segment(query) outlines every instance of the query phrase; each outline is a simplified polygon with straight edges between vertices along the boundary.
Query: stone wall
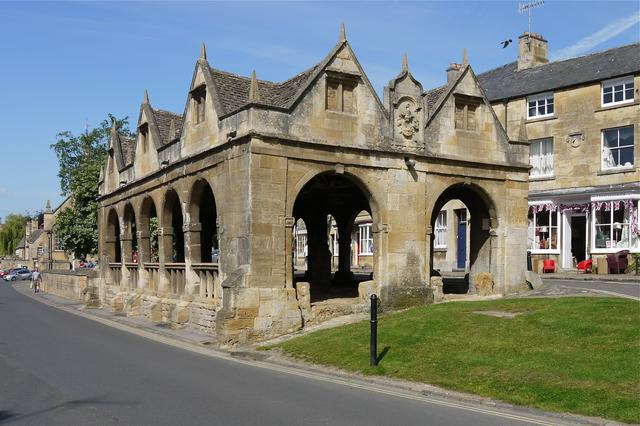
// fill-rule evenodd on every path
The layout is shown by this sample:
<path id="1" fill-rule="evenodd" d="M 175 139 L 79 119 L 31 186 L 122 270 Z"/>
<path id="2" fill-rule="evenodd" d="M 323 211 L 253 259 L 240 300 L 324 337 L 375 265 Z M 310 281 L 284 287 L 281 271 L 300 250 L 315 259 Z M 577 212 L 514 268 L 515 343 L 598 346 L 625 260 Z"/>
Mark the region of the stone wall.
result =
<path id="1" fill-rule="evenodd" d="M 65 270 L 48 270 L 42 272 L 42 289 L 46 292 L 58 296 L 74 300 L 85 302 L 89 301 L 91 295 L 92 287 L 97 287 L 97 272 L 93 270 L 83 270 L 79 271 Z"/>

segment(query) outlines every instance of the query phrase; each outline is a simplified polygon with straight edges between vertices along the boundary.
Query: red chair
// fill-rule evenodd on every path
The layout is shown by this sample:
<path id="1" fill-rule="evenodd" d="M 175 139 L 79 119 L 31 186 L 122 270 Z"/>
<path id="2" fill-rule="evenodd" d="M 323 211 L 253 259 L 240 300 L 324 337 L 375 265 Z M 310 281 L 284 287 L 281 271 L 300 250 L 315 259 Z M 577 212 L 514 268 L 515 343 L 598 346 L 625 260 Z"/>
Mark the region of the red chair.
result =
<path id="1" fill-rule="evenodd" d="M 543 273 L 554 273 L 556 268 L 554 260 L 550 259 L 546 260 L 543 260 Z"/>
<path id="2" fill-rule="evenodd" d="M 590 273 L 592 272 L 592 268 L 593 262 L 590 258 L 589 260 L 584 260 L 578 263 L 577 268 L 578 272 L 582 271 L 582 272 L 586 273 Z"/>

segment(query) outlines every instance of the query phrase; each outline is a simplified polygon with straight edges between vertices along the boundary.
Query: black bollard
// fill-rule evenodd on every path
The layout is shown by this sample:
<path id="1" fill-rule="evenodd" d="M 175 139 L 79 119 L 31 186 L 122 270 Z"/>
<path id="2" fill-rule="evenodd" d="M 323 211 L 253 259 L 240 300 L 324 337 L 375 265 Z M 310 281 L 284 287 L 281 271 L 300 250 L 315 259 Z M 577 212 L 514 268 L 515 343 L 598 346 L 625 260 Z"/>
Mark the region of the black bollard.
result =
<path id="1" fill-rule="evenodd" d="M 378 299 L 376 295 L 372 293 L 371 298 L 371 317 L 370 321 L 371 325 L 370 348 L 370 362 L 371 366 L 378 366 L 377 349 L 377 305 Z"/>

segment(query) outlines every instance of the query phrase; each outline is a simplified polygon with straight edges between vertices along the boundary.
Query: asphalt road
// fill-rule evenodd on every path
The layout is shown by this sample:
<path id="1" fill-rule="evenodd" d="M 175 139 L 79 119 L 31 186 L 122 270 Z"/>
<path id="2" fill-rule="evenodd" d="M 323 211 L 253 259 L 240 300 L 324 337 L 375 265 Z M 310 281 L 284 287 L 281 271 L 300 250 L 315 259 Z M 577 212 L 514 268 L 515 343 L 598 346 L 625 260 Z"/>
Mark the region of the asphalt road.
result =
<path id="1" fill-rule="evenodd" d="M 581 280 L 559 279 L 549 279 L 543 278 L 543 282 L 548 285 L 557 286 L 562 286 L 577 289 L 584 289 L 601 291 L 606 294 L 632 296 L 640 299 L 640 282 L 619 282 L 600 280 Z"/>
<path id="2" fill-rule="evenodd" d="M 155 342 L 48 306 L 16 292 L 9 284 L 1 282 L 0 287 L 0 424 L 94 425 L 113 424 L 152 425 L 230 424 L 241 425 L 477 425 L 536 424 L 504 415 L 429 403 L 247 365 L 228 360 L 213 358 Z M 558 420 L 547 420 L 548 424 L 557 424 Z"/>

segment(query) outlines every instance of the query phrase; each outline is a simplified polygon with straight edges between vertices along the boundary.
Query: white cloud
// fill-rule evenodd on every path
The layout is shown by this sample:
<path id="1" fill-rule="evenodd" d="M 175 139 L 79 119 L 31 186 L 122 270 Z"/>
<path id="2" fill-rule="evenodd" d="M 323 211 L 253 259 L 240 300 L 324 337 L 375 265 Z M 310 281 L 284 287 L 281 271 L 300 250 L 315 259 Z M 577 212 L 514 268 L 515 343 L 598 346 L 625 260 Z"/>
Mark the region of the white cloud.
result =
<path id="1" fill-rule="evenodd" d="M 598 31 L 580 40 L 576 43 L 570 46 L 554 52 L 550 55 L 552 60 L 559 60 L 577 56 L 586 52 L 626 31 L 640 22 L 640 12 L 630 16 L 619 19 L 610 23 Z"/>
<path id="2" fill-rule="evenodd" d="M 8 189 L 4 187 L 0 187 L 0 197 L 5 196 L 10 196 L 11 194 L 11 193 Z"/>

